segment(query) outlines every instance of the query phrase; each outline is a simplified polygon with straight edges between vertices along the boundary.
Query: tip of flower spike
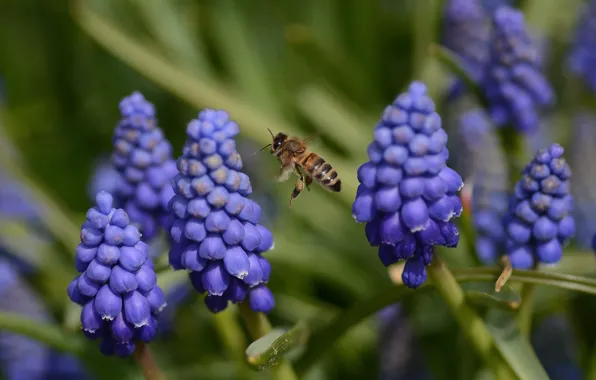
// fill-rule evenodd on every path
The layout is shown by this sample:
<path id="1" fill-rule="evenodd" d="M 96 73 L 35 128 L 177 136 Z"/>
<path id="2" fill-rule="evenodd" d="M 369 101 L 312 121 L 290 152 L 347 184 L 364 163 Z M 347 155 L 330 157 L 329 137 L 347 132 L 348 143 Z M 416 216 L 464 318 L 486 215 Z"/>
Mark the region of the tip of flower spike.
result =
<path id="1" fill-rule="evenodd" d="M 524 21 L 524 16 L 521 11 L 506 5 L 505 5 L 498 8 L 494 13 L 493 18 L 494 22 L 500 25 L 506 25 L 509 27 L 523 27 Z"/>
<path id="2" fill-rule="evenodd" d="M 96 196 L 96 203 L 99 209 L 103 214 L 108 215 L 112 209 L 113 205 L 113 196 L 109 193 L 105 191 L 100 191 Z"/>
<path id="3" fill-rule="evenodd" d="M 427 90 L 427 85 L 420 81 L 413 81 L 409 86 L 408 92 L 418 95 L 422 95 L 426 94 Z"/>
<path id="4" fill-rule="evenodd" d="M 122 99 L 119 105 L 120 112 L 124 116 L 130 116 L 134 113 L 140 113 L 144 114 L 149 117 L 153 117 L 155 113 L 153 105 L 147 101 L 143 95 L 138 91 L 134 91 L 132 94 Z"/>

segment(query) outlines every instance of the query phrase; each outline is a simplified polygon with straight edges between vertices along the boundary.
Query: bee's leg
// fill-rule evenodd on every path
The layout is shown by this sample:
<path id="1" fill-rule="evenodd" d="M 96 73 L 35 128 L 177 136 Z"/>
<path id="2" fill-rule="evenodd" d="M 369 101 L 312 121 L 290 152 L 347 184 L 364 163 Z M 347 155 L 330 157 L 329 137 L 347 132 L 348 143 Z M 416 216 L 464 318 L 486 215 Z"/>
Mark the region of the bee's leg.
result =
<path id="1" fill-rule="evenodd" d="M 280 172 L 276 179 L 277 182 L 283 182 L 287 180 L 293 172 L 294 170 L 294 166 L 295 165 L 292 164 L 288 165 L 282 165 L 280 169 Z"/>
<path id="2" fill-rule="evenodd" d="M 309 176 L 307 176 L 305 180 L 305 184 L 307 191 L 310 191 L 310 185 L 312 184 L 313 180 L 313 178 Z"/>
<path id="3" fill-rule="evenodd" d="M 302 175 L 296 182 L 295 187 L 291 195 L 289 203 L 289 207 L 293 206 L 292 205 L 292 200 L 298 197 L 303 190 L 304 188 L 304 178 Z"/>

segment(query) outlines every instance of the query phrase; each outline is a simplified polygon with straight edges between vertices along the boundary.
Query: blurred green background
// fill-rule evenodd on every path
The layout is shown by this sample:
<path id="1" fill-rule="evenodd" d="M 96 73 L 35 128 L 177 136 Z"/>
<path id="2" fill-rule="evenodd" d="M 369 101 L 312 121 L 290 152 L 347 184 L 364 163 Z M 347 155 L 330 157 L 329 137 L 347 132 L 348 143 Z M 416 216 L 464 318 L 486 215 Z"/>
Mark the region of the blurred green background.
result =
<path id="1" fill-rule="evenodd" d="M 274 325 L 287 326 L 306 318 L 316 327 L 330 320 L 338 311 L 387 287 L 391 283 L 373 248 L 368 246 L 363 229 L 351 218 L 351 204 L 357 188 L 356 168 L 366 160 L 366 148 L 376 121 L 386 105 L 414 79 L 424 79 L 441 112 L 445 110 L 443 97 L 450 76 L 429 53 L 430 44 L 439 40 L 441 0 L 314 0 L 292 1 L 256 0 L 86 0 L 76 1 L 0 0 L 0 74 L 4 85 L 3 126 L 22 154 L 22 171 L 79 226 L 90 203 L 87 187 L 100 158 L 110 154 L 112 132 L 119 118 L 118 101 L 138 89 L 155 105 L 159 124 L 178 155 L 185 139 L 185 126 L 203 108 L 225 108 L 241 126 L 239 146 L 256 195 L 261 198 L 277 243 L 268 256 L 274 268 L 270 283 L 278 304 L 270 316 Z M 218 335 L 217 324 L 199 299 L 191 299 L 176 311 L 175 329 L 153 344 L 161 364 L 176 379 L 209 379 L 266 378 L 267 372 L 249 374 L 231 360 Z M 340 194 L 330 194 L 319 188 L 303 193 L 290 210 L 287 205 L 294 181 L 276 185 L 273 181 L 279 163 L 265 152 L 254 157 L 250 154 L 271 140 L 267 128 L 303 137 L 318 131 L 320 137 L 312 147 L 336 168 L 345 186 Z M 436 379 L 458 377 L 462 356 L 450 348 L 462 339 L 443 305 L 433 295 L 421 295 L 413 305 L 405 303 Z M 379 358 L 376 323 L 372 320 L 352 330 L 311 370 L 309 379 L 343 378 L 348 379 L 376 378 Z M 524 1 L 528 23 L 550 40 L 553 51 L 567 47 L 579 0 L 567 1 L 563 13 L 557 0 Z M 48 249 L 60 259 L 61 272 L 44 273 L 32 279 L 59 320 L 66 297 L 64 290 L 75 271 L 69 260 L 75 249 L 63 238 Z M 115 359 L 96 371 L 97 378 L 110 378 L 111 370 L 138 379 L 139 373 L 125 361 Z M 450 251 L 450 263 L 455 266 L 469 265 L 469 256 L 461 249 Z M 59 225 L 63 232 L 76 240 L 78 231 Z"/>

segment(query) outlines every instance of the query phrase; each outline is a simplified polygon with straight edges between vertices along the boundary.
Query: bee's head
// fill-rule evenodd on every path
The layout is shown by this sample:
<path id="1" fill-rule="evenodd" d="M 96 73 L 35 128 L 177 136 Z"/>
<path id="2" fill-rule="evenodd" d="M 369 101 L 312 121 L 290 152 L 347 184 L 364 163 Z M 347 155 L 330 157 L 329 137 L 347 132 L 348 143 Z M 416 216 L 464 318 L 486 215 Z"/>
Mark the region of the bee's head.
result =
<path id="1" fill-rule="evenodd" d="M 271 153 L 273 154 L 277 152 L 282 146 L 288 137 L 286 134 L 280 132 L 280 133 L 274 136 L 272 134 L 273 140 L 271 144 Z"/>
<path id="2" fill-rule="evenodd" d="M 255 153 L 255 155 L 260 152 L 269 147 L 271 147 L 270 153 L 272 154 L 276 154 L 281 148 L 284 142 L 287 140 L 288 136 L 282 133 L 278 133 L 277 135 L 273 135 L 273 134 L 269 128 L 268 130 L 272 138 L 272 143 L 268 144 Z"/>

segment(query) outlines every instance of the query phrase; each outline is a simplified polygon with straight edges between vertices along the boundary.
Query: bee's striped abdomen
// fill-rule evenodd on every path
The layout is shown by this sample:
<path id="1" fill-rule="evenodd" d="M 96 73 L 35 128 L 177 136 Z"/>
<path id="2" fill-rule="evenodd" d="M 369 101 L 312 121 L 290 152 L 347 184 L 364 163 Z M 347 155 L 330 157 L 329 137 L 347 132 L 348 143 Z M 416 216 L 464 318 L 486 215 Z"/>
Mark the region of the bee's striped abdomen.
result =
<path id="1" fill-rule="evenodd" d="M 341 189 L 341 182 L 335 169 L 321 157 L 316 154 L 311 152 L 301 161 L 301 166 L 305 169 L 306 173 L 325 188 L 334 192 L 339 192 Z"/>

